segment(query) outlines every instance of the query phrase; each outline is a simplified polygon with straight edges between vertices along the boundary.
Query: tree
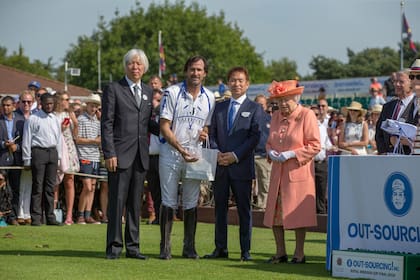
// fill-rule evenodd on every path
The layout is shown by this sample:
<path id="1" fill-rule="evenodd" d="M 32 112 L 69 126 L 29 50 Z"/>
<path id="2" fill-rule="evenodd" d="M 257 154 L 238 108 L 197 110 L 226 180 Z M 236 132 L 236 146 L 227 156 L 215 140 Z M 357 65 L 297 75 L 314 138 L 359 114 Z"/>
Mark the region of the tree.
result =
<path id="1" fill-rule="evenodd" d="M 97 74 L 97 61 L 98 38 L 101 38 L 101 71 L 104 77 L 112 76 L 116 79 L 123 76 L 122 57 L 130 48 L 142 48 L 149 57 L 150 66 L 146 79 L 151 75 L 158 73 L 159 62 L 158 43 L 158 31 L 161 29 L 165 51 L 167 73 L 165 73 L 164 78 L 168 77 L 171 73 L 177 73 L 182 80 L 184 63 L 190 55 L 199 54 L 207 58 L 209 63 L 209 72 L 206 80 L 206 84 L 216 84 L 217 79 L 226 76 L 228 70 L 234 65 L 242 65 L 248 68 L 253 83 L 266 82 L 269 76 L 261 55 L 256 53 L 254 48 L 236 24 L 226 23 L 223 11 L 218 15 L 208 16 L 205 8 L 200 8 L 196 2 L 186 7 L 184 1 L 176 1 L 173 5 L 166 1 L 162 4 L 152 3 L 146 11 L 142 8 L 140 2 L 136 2 L 136 8 L 130 11 L 128 16 L 115 18 L 108 24 L 102 21 L 98 25 L 98 30 L 89 37 L 83 36 L 78 38 L 78 43 L 66 54 L 65 59 L 74 67 L 81 68 L 81 76 L 73 79 L 72 83 L 89 88 L 94 89 L 98 86 L 95 78 Z"/>
<path id="2" fill-rule="evenodd" d="M 314 70 L 313 75 L 314 79 L 328 79 L 345 78 L 347 75 L 345 65 L 337 59 L 327 58 L 321 55 L 313 57 L 309 64 L 310 68 Z"/>
<path id="3" fill-rule="evenodd" d="M 13 52 L 11 56 L 7 56 L 7 48 L 0 46 L 0 64 L 8 66 L 27 72 L 49 78 L 52 78 L 55 70 L 51 62 L 53 58 L 49 58 L 48 62 L 44 63 L 39 60 L 35 60 L 34 62 L 30 62 L 30 58 L 24 55 L 24 49 L 20 44 L 18 52 Z"/>
<path id="4" fill-rule="evenodd" d="M 292 61 L 287 58 L 282 58 L 282 59 L 275 61 L 273 60 L 269 62 L 267 66 L 267 70 L 270 74 L 270 81 L 272 80 L 276 80 L 278 81 L 294 79 L 298 76 L 297 69 L 297 63 L 294 61 Z"/>

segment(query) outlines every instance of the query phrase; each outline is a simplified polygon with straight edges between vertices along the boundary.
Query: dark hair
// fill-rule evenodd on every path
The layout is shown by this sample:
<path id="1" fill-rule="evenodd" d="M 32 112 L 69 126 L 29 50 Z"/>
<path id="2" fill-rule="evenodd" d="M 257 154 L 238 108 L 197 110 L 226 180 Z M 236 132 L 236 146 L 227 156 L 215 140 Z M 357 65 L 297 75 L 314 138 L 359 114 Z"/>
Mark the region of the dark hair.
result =
<path id="1" fill-rule="evenodd" d="M 208 66 L 207 61 L 203 56 L 199 55 L 195 55 L 195 56 L 190 57 L 186 62 L 184 66 L 184 72 L 187 72 L 189 67 L 194 63 L 200 60 L 202 60 L 204 64 L 204 69 L 205 73 L 208 73 Z"/>
<path id="2" fill-rule="evenodd" d="M 1 99 L 1 101 L 2 105 L 5 101 L 12 101 L 12 103 L 16 103 L 15 102 L 14 98 L 8 95 L 4 97 Z"/>
<path id="3" fill-rule="evenodd" d="M 241 66 L 237 66 L 232 68 L 228 71 L 227 76 L 227 77 L 228 82 L 230 78 L 234 72 L 240 72 L 245 74 L 247 82 L 248 81 L 250 80 L 248 71 L 245 67 Z"/>
<path id="4" fill-rule="evenodd" d="M 54 102 L 56 98 L 55 95 L 50 94 L 52 93 L 44 93 L 46 94 L 42 94 L 41 97 L 41 102 L 43 102 L 47 99 L 51 98 L 54 99 Z"/>

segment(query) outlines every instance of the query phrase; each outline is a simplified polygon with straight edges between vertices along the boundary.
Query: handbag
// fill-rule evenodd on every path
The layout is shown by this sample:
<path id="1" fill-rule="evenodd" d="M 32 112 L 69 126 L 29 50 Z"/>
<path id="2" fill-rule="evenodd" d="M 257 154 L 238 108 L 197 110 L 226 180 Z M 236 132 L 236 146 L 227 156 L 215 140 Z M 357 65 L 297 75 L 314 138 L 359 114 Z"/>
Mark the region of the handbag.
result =
<path id="1" fill-rule="evenodd" d="M 57 204 L 57 208 L 55 209 L 54 210 L 54 214 L 57 222 L 59 223 L 63 223 L 63 211 L 60 206 L 60 205 L 59 201 Z"/>
<path id="2" fill-rule="evenodd" d="M 201 149 L 201 156 L 198 161 L 194 162 L 190 162 L 186 163 L 185 178 L 192 179 L 202 180 L 207 181 L 214 181 L 216 172 L 217 162 L 217 156 L 219 152 L 217 149 L 209 149 L 209 142 L 207 138 L 206 143 L 206 147 Z"/>

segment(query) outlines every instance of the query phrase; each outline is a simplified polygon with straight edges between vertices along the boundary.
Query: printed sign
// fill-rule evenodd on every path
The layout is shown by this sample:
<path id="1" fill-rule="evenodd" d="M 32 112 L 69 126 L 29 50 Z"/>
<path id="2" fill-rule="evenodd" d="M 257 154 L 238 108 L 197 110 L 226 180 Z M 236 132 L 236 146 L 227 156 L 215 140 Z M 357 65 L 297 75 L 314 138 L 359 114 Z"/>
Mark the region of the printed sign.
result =
<path id="1" fill-rule="evenodd" d="M 384 253 L 420 254 L 420 221 L 419 217 L 420 209 L 420 191 L 419 187 L 420 177 L 418 170 L 420 157 L 415 156 L 330 156 L 329 161 L 329 208 L 327 242 L 327 269 L 331 269 L 331 250 L 360 250 Z"/>
<path id="2" fill-rule="evenodd" d="M 360 278 L 375 279 L 398 280 L 403 279 L 404 271 L 404 256 L 376 254 L 360 252 L 338 251 L 333 251 L 332 268 L 332 276 L 335 277 Z"/>

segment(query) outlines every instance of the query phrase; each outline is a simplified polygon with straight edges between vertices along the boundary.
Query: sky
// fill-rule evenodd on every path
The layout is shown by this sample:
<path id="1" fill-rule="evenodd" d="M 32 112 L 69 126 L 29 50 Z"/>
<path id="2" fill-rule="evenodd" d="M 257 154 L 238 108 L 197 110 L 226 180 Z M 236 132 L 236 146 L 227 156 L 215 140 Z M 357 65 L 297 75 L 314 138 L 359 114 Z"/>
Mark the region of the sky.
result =
<path id="1" fill-rule="evenodd" d="M 309 63 L 314 56 L 321 55 L 347 63 L 347 47 L 358 53 L 367 48 L 377 48 L 390 47 L 396 50 L 401 39 L 400 0 L 229 0 L 195 0 L 200 6 L 206 8 L 208 15 L 218 14 L 223 11 L 227 22 L 236 23 L 259 53 L 263 56 L 265 62 L 287 58 L 298 63 L 298 73 L 304 76 L 311 73 Z M 120 16 L 127 15 L 131 9 L 135 8 L 135 0 L 0 0 L 0 46 L 8 48 L 8 55 L 18 51 L 19 45 L 23 46 L 25 55 L 32 61 L 38 59 L 45 63 L 51 56 L 56 66 L 61 64 L 66 52 L 76 43 L 79 36 L 90 36 L 96 28 L 100 16 L 104 16 L 107 23 L 115 17 L 114 12 L 118 9 Z M 412 30 L 413 41 L 420 42 L 420 0 L 404 0 L 404 8 L 407 19 Z M 165 0 L 138 0 L 145 10 L 151 2 L 162 4 Z M 194 1 L 184 0 L 187 5 Z"/>

